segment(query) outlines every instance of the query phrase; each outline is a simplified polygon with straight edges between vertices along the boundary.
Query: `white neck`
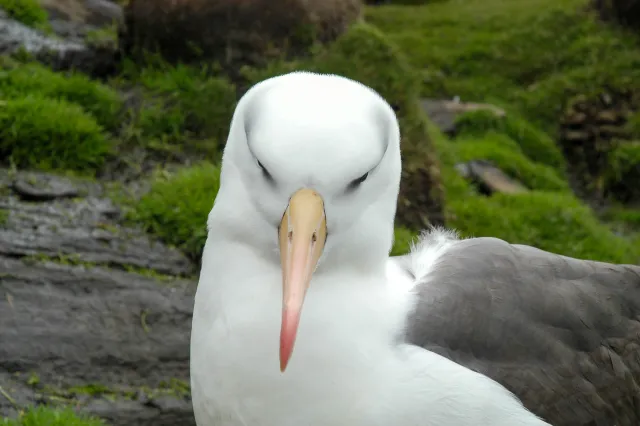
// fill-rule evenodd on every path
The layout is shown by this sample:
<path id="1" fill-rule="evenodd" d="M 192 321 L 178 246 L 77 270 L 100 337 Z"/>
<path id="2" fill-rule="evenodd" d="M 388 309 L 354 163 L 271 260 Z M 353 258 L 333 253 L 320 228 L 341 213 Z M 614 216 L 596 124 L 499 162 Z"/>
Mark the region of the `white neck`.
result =
<path id="1" fill-rule="evenodd" d="M 217 238 L 207 240 L 193 319 L 191 364 L 193 401 L 198 426 L 298 426 L 387 426 L 394 423 L 403 426 L 540 426 L 545 424 L 529 413 L 502 387 L 490 380 L 442 357 L 416 347 L 400 344 L 396 339 L 412 301 L 408 293 L 389 292 L 384 273 L 379 271 L 363 276 L 357 271 L 329 272 L 329 268 L 314 276 L 305 302 L 297 341 L 288 369 L 284 374 L 279 371 L 278 346 L 281 315 L 281 273 L 278 264 L 267 257 L 258 256 L 252 246 L 226 236 L 229 230 L 212 218 L 209 231 Z"/>

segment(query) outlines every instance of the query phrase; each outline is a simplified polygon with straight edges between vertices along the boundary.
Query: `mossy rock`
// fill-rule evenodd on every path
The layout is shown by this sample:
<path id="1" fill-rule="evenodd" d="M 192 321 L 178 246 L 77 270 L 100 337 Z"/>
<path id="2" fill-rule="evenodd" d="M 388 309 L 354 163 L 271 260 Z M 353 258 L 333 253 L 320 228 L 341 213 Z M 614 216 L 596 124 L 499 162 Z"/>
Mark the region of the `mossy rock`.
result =
<path id="1" fill-rule="evenodd" d="M 177 2 L 170 0 L 130 0 L 125 7 L 125 25 L 122 29 L 119 38 L 122 50 L 130 56 L 142 61 L 147 51 L 159 53 L 171 63 L 201 61 L 216 61 L 232 72 L 241 64 L 265 64 L 265 58 L 274 58 L 282 55 L 304 53 L 317 41 L 326 42 L 333 40 L 361 15 L 361 0 L 326 0 L 321 2 L 298 0 L 252 0 L 239 2 L 232 0 L 192 0 Z"/>
<path id="2" fill-rule="evenodd" d="M 533 161 L 549 166 L 563 174 L 566 166 L 561 150 L 548 134 L 514 113 L 509 113 L 501 118 L 491 111 L 481 109 L 464 113 L 457 117 L 455 123 L 456 133 L 461 136 L 481 137 L 488 132 L 495 132 L 504 134 L 517 143 L 523 154 Z"/>
<path id="3" fill-rule="evenodd" d="M 149 192 L 136 202 L 134 208 L 129 215 L 129 219 L 141 224 L 145 230 L 156 235 L 165 242 L 181 249 L 191 258 L 195 260 L 199 258 L 207 236 L 206 227 L 207 217 L 211 209 L 219 188 L 220 168 L 208 163 L 202 163 L 191 167 L 182 169 L 168 178 L 157 177 Z"/>
<path id="4" fill-rule="evenodd" d="M 104 422 L 97 418 L 78 414 L 70 408 L 51 408 L 46 406 L 30 407 L 25 412 L 14 419 L 0 419 L 0 426 L 92 426 L 107 426 Z"/>
<path id="5" fill-rule="evenodd" d="M 39 64 L 17 64 L 0 71 L 0 94 L 3 99 L 22 97 L 33 94 L 55 99 L 65 100 L 80 106 L 94 117 L 96 121 L 108 130 L 116 131 L 121 123 L 124 104 L 123 100 L 117 92 L 108 86 L 92 80 L 80 73 L 65 74 L 53 71 Z"/>
<path id="6" fill-rule="evenodd" d="M 0 157 L 6 158 L 19 167 L 32 167 L 42 169 L 59 169 L 86 172 L 94 171 L 101 166 L 110 150 L 110 143 L 101 127 L 94 118 L 79 106 L 66 101 L 48 98 L 41 95 L 30 95 L 25 97 L 6 100 L 0 107 Z"/>
<path id="7" fill-rule="evenodd" d="M 448 224 L 465 236 L 488 236 L 500 238 L 512 243 L 527 244 L 544 250 L 577 258 L 611 262 L 637 264 L 640 260 L 640 249 L 621 237 L 617 236 L 605 225 L 601 224 L 590 209 L 570 194 L 543 192 L 531 192 L 519 194 L 496 194 L 489 198 L 476 196 L 463 199 L 449 200 L 449 205 L 455 212 L 455 218 Z"/>
<path id="8" fill-rule="evenodd" d="M 553 168 L 544 164 L 533 161 L 524 154 L 519 145 L 506 135 L 490 131 L 479 137 L 465 136 L 450 142 L 454 154 L 459 162 L 468 162 L 474 160 L 488 160 L 504 172 L 517 180 L 529 188 L 535 190 L 562 191 L 570 191 L 568 183 L 560 177 L 559 173 Z"/>
<path id="9" fill-rule="evenodd" d="M 640 141 L 636 142 L 621 142 L 619 146 L 610 152 L 608 157 L 609 163 L 609 168 L 606 175 L 606 182 L 607 190 L 614 195 L 616 199 L 624 203 L 635 203 L 640 202 Z"/>
<path id="10" fill-rule="evenodd" d="M 17 21 L 34 28 L 43 29 L 48 28 L 48 15 L 38 0 L 0 0 L 0 8 L 6 12 L 8 16 Z"/>
<path id="11" fill-rule="evenodd" d="M 419 84 L 418 75 L 409 65 L 403 54 L 376 28 L 365 23 L 357 23 L 327 48 L 316 53 L 312 58 L 295 62 L 272 63 L 270 67 L 257 70 L 245 70 L 245 75 L 254 83 L 268 77 L 285 73 L 295 70 L 304 70 L 341 75 L 358 81 L 372 88 L 388 101 L 395 111 L 399 119 L 402 137 L 401 147 L 403 158 L 402 178 L 396 218 L 397 224 L 410 229 L 419 230 L 430 225 L 438 225 L 444 223 L 443 208 L 443 194 L 437 159 L 427 131 L 425 119 L 420 109 L 417 96 Z"/>

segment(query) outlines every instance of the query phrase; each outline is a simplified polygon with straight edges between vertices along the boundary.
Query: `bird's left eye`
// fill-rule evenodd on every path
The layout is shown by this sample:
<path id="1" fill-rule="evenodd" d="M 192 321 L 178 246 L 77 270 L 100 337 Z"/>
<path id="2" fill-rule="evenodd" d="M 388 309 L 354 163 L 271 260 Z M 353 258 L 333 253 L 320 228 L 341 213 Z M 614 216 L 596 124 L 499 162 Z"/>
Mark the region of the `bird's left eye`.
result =
<path id="1" fill-rule="evenodd" d="M 366 180 L 370 172 L 366 172 L 366 173 L 350 182 L 347 188 L 349 190 L 353 190 L 356 188 Z"/>

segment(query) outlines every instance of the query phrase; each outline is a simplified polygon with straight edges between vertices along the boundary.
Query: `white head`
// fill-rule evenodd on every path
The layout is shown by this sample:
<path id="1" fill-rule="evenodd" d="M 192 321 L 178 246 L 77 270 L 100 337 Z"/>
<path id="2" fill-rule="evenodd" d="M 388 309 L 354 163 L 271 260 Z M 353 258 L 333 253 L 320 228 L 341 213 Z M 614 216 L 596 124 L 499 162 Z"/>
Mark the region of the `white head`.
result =
<path id="1" fill-rule="evenodd" d="M 393 241 L 393 226 L 401 172 L 399 127 L 393 110 L 377 93 L 362 84 L 339 76 L 297 72 L 265 80 L 251 88 L 243 97 L 236 108 L 223 158 L 220 190 L 214 208 L 216 220 L 223 218 L 224 227 L 232 238 L 250 245 L 283 268 L 283 318 L 280 348 L 281 370 L 285 369 L 292 351 L 303 301 L 312 276 L 340 269 L 355 269 L 381 274 Z"/>

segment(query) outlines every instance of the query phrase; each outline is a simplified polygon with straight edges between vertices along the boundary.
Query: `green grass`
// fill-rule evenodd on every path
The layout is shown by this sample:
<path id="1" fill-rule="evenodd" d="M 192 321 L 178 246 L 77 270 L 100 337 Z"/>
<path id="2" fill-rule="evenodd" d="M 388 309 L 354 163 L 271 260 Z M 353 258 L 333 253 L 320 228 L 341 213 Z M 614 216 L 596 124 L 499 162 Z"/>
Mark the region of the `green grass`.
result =
<path id="1" fill-rule="evenodd" d="M 92 116 L 85 112 L 80 106 L 61 100 L 57 100 L 38 95 L 5 100 L 0 106 L 0 157 L 9 158 L 14 165 L 21 168 L 31 167 L 48 170 L 71 170 L 83 172 L 93 171 L 101 166 L 109 152 L 110 144 L 101 127 Z"/>
<path id="2" fill-rule="evenodd" d="M 459 151 L 455 147 L 458 142 L 448 140 L 438 129 L 431 125 L 429 131 L 441 157 L 441 172 L 447 196 L 446 212 L 448 226 L 458 230 L 463 237 L 474 237 L 489 236 L 503 239 L 511 243 L 525 244 L 556 253 L 578 258 L 632 264 L 640 262 L 640 247 L 635 241 L 618 236 L 606 225 L 600 222 L 592 210 L 568 191 L 535 191 L 519 194 L 497 194 L 487 197 L 481 195 L 455 171 L 454 165 L 461 160 Z"/>
<path id="3" fill-rule="evenodd" d="M 128 138 L 140 145 L 158 148 L 192 148 L 210 155 L 207 159 L 214 159 L 219 147 L 225 143 L 230 122 L 236 102 L 236 88 L 227 78 L 211 76 L 212 71 L 206 68 L 193 67 L 181 65 L 175 67 L 161 63 L 141 69 L 129 64 L 124 75 L 126 84 L 136 83 L 143 88 L 143 98 L 141 107 L 133 112 Z"/>
<path id="4" fill-rule="evenodd" d="M 181 170 L 175 174 L 168 177 L 157 177 L 149 192 L 142 197 L 136 204 L 135 208 L 128 217 L 139 223 L 148 231 L 158 236 L 164 241 L 181 249 L 194 259 L 198 258 L 206 240 L 206 221 L 207 217 L 219 188 L 219 168 L 209 163 L 204 163 Z"/>
<path id="5" fill-rule="evenodd" d="M 463 136 L 481 137 L 488 132 L 497 132 L 505 135 L 517 143 L 523 154 L 533 161 L 552 167 L 564 176 L 566 165 L 562 152 L 550 136 L 515 113 L 509 112 L 502 118 L 487 110 L 469 111 L 456 118 L 456 131 L 458 135 Z"/>
<path id="6" fill-rule="evenodd" d="M 554 130 L 567 99 L 576 93 L 589 94 L 602 88 L 604 84 L 629 89 L 640 85 L 640 50 L 638 46 L 638 37 L 602 23 L 586 12 L 587 0 L 451 0 L 444 2 L 422 6 L 387 6 L 367 8 L 366 19 L 384 31 L 392 41 L 398 44 L 416 69 L 422 73 L 422 92 L 424 96 L 436 97 L 460 95 L 462 100 L 503 102 L 513 106 L 528 119 L 542 125 L 545 130 Z"/>
<path id="7" fill-rule="evenodd" d="M 93 417 L 83 416 L 79 415 L 69 408 L 63 409 L 57 409 L 41 406 L 30 409 L 15 419 L 0 419 L 0 426 L 107 426 L 102 420 Z"/>
<path id="8" fill-rule="evenodd" d="M 519 145 L 507 136 L 496 132 L 490 132 L 480 137 L 465 136 L 450 143 L 450 149 L 454 151 L 458 161 L 467 162 L 473 160 L 488 160 L 509 175 L 518 180 L 530 189 L 558 191 L 569 191 L 569 187 L 566 181 L 561 178 L 556 170 L 542 163 L 534 162 L 521 151 Z"/>
<path id="9" fill-rule="evenodd" d="M 40 29 L 48 29 L 48 13 L 43 9 L 38 0 L 0 0 L 0 8 L 6 11 L 9 17 L 28 26 Z"/>
<path id="10" fill-rule="evenodd" d="M 608 189 L 616 194 L 616 198 L 624 202 L 640 202 L 640 141 L 636 142 L 631 142 L 621 143 L 608 154 L 609 165 L 605 179 L 606 185 Z"/>
<path id="11" fill-rule="evenodd" d="M 38 64 L 24 64 L 6 68 L 0 71 L 0 94 L 4 100 L 29 95 L 39 95 L 54 99 L 64 100 L 78 105 L 94 117 L 96 121 L 108 130 L 116 130 L 120 125 L 124 103 L 120 95 L 113 89 L 103 84 L 91 80 L 85 75 L 78 73 L 65 74 L 55 72 L 50 69 Z"/>

